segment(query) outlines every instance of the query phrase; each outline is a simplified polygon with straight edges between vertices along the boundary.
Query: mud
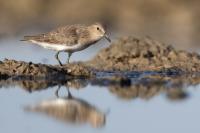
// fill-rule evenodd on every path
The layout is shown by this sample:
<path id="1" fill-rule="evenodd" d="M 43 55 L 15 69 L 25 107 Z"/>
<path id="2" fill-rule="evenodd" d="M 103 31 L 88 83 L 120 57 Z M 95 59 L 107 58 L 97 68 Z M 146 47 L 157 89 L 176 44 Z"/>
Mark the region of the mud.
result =
<path id="1" fill-rule="evenodd" d="M 65 64 L 65 65 L 61 67 L 58 65 L 55 66 L 42 64 L 35 64 L 31 62 L 27 62 L 12 60 L 4 59 L 6 60 L 0 62 L 0 76 L 5 79 L 12 76 L 20 76 L 43 77 L 47 78 L 50 77 L 63 78 L 67 78 L 71 76 L 77 77 L 81 76 L 86 77 L 91 77 L 95 76 L 99 72 L 119 72 L 142 71 L 153 71 L 166 72 L 166 71 L 178 73 L 191 73 L 200 71 L 200 56 L 196 53 L 191 53 L 184 51 L 179 51 L 175 49 L 170 45 L 164 44 L 150 38 L 143 38 L 141 39 L 130 36 L 128 37 L 123 37 L 119 39 L 113 43 L 107 48 L 103 49 L 91 60 L 87 62 L 78 62 L 69 64 Z"/>
<path id="2" fill-rule="evenodd" d="M 5 59 L 3 62 L 0 62 L 0 74 L 2 79 L 6 79 L 6 78 L 14 76 L 25 77 L 34 77 L 39 78 L 37 77 L 46 78 L 59 78 L 63 79 L 67 78 L 71 76 L 90 76 L 91 74 L 91 73 L 88 68 L 86 68 L 84 64 L 80 63 L 77 63 L 66 65 L 62 67 L 61 67 L 58 65 L 55 66 L 43 64 L 35 64 L 31 62 L 27 62 L 12 60 Z"/>
<path id="3" fill-rule="evenodd" d="M 133 37 L 129 36 L 131 37 L 127 37 L 121 38 L 115 42 L 109 47 L 102 50 L 89 62 L 90 66 L 97 69 L 98 70 L 109 70 L 128 71 L 132 70 L 137 71 L 157 71 L 169 69 L 174 69 L 181 70 L 187 72 L 196 72 L 200 70 L 200 57 L 199 55 L 195 53 L 191 53 L 184 51 L 179 51 L 175 49 L 170 45 L 167 45 L 159 42 L 150 38 L 146 38 L 140 39 Z"/>

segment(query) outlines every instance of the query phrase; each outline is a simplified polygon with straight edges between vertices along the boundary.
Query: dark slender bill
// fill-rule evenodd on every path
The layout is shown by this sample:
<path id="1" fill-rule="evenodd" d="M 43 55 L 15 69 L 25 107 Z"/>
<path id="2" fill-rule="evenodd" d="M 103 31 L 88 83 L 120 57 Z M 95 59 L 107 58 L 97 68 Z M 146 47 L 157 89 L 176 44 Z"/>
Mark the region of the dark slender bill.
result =
<path id="1" fill-rule="evenodd" d="M 109 38 L 107 34 L 104 35 L 104 36 L 108 41 L 109 42 L 111 43 L 111 39 Z"/>

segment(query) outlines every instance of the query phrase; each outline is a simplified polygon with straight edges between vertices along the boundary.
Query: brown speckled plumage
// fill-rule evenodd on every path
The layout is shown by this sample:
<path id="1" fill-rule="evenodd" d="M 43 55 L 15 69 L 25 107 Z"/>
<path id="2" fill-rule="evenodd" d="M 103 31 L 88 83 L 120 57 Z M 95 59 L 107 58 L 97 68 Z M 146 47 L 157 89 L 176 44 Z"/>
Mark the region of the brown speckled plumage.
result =
<path id="1" fill-rule="evenodd" d="M 73 25 L 69 25 L 62 27 L 58 28 L 47 33 L 30 36 L 24 36 L 23 42 L 24 41 L 26 41 L 34 43 L 39 45 L 43 47 L 48 49 L 52 49 L 58 51 L 56 54 L 56 58 L 58 61 L 60 65 L 62 65 L 58 57 L 59 52 L 63 51 L 68 53 L 69 54 L 68 61 L 69 63 L 69 59 L 72 53 L 78 51 L 82 50 L 88 47 L 98 41 L 102 38 L 105 37 L 110 41 L 110 40 L 106 34 L 106 32 L 104 28 L 100 23 L 95 23 L 97 24 L 90 25 L 88 26 L 79 24 Z"/>
<path id="2" fill-rule="evenodd" d="M 60 44 L 67 45 L 69 46 L 74 45 L 81 41 L 80 39 L 89 38 L 90 36 L 90 34 L 87 29 L 86 31 L 86 26 L 80 25 L 69 25 L 67 26 L 58 28 L 47 33 L 43 34 L 36 35 L 32 36 L 25 36 L 24 39 L 28 41 L 31 40 L 33 40 L 41 42 L 45 42 L 51 44 Z"/>

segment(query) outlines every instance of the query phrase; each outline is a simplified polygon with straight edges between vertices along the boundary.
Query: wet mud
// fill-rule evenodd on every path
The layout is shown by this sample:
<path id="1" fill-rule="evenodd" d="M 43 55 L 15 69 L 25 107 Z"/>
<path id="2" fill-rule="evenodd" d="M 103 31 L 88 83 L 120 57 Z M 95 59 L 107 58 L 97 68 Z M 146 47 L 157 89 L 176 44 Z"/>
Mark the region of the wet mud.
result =
<path id="1" fill-rule="evenodd" d="M 88 67 L 87 69 L 83 63 L 76 63 L 63 66 L 55 65 L 57 66 L 42 64 L 35 64 L 31 62 L 29 62 L 19 61 L 6 59 L 2 62 L 0 62 L 0 72 L 1 78 L 5 79 L 9 77 L 17 76 L 20 77 L 24 77 L 49 78 L 66 78 L 72 76 L 78 77 L 79 76 L 86 76 L 84 77 L 90 76 L 92 75 Z"/>
<path id="2" fill-rule="evenodd" d="M 43 77 L 47 78 L 52 77 L 68 78 L 70 76 L 78 77 L 80 76 L 87 77 L 91 77 L 96 76 L 97 73 L 102 72 L 118 72 L 141 71 L 156 71 L 163 72 L 170 71 L 180 73 L 191 73 L 200 71 L 200 56 L 196 53 L 192 53 L 184 51 L 179 51 L 175 49 L 170 45 L 167 45 L 159 42 L 148 37 L 139 39 L 131 36 L 127 37 L 123 37 L 114 42 L 107 48 L 101 50 L 94 58 L 89 61 L 85 62 L 78 62 L 66 64 L 62 67 L 58 65 L 35 64 L 31 62 L 26 62 L 6 59 L 0 62 L 0 72 L 1 78 L 7 78 L 13 76 L 20 76 Z"/>

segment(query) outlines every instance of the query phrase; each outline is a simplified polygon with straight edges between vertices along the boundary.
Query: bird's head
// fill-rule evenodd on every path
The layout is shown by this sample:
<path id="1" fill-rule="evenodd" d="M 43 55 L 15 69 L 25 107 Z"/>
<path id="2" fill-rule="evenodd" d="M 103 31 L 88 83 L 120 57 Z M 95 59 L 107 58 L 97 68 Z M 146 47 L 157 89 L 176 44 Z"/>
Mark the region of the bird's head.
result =
<path id="1" fill-rule="evenodd" d="M 98 23 L 96 23 L 88 27 L 91 33 L 92 38 L 96 39 L 97 40 L 98 40 L 104 37 L 110 42 L 111 42 L 111 41 L 107 34 L 106 35 L 106 31 L 102 24 Z"/>

